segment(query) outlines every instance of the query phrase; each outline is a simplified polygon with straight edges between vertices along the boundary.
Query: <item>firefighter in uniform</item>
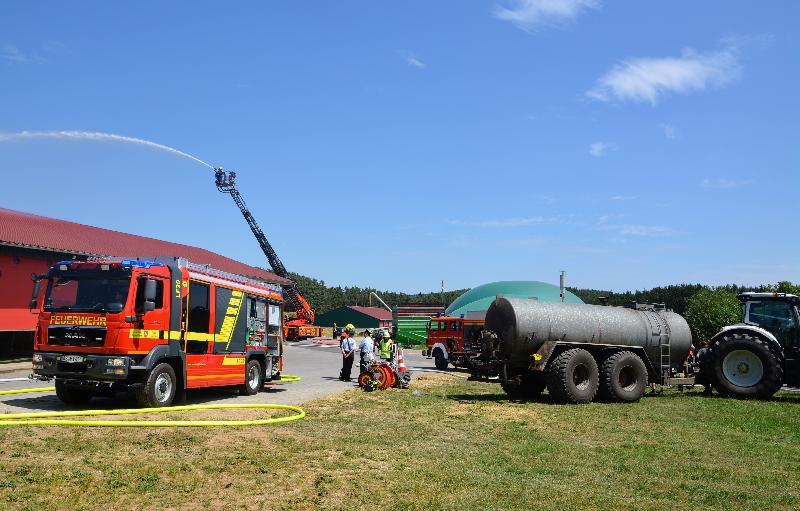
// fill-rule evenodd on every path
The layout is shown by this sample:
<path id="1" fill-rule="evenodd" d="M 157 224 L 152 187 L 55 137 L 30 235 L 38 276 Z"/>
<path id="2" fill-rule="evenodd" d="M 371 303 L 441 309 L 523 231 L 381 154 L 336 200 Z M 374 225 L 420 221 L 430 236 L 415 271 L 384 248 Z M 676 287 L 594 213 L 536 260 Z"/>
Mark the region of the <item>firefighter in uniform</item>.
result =
<path id="1" fill-rule="evenodd" d="M 348 324 L 342 334 L 342 338 L 340 344 L 340 348 L 343 358 L 342 368 L 339 379 L 342 381 L 352 381 L 351 374 L 355 351 L 356 346 L 354 337 L 355 333 L 354 325 Z"/>
<path id="2" fill-rule="evenodd" d="M 360 357 L 360 372 L 368 371 L 373 360 L 374 344 L 369 328 L 364 333 L 364 337 L 359 345 Z"/>
<path id="3" fill-rule="evenodd" d="M 388 330 L 384 330 L 382 339 L 379 342 L 379 355 L 380 359 L 385 361 L 390 362 L 392 357 L 392 350 L 391 348 L 394 343 L 391 339 L 390 334 Z"/>
<path id="4" fill-rule="evenodd" d="M 706 341 L 702 341 L 700 349 L 697 354 L 697 358 L 700 366 L 700 371 L 697 376 L 696 381 L 704 386 L 703 395 L 712 396 L 712 388 L 710 374 L 712 369 L 711 365 L 710 356 L 709 343 Z"/>

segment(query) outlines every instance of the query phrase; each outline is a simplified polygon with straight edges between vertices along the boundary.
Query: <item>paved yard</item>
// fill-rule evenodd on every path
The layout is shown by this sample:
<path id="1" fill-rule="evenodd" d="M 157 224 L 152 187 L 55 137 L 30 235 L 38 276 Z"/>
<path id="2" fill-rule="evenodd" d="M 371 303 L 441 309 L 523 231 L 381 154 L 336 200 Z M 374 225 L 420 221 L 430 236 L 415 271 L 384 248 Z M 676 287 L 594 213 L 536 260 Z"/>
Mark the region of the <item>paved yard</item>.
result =
<path id="1" fill-rule="evenodd" d="M 302 380 L 298 382 L 269 384 L 265 390 L 254 396 L 240 396 L 234 391 L 219 388 L 190 391 L 187 403 L 214 403 L 231 402 L 296 404 L 329 394 L 353 388 L 356 384 L 338 381 L 338 376 L 341 365 L 341 355 L 336 345 L 309 341 L 287 344 L 285 358 L 284 373 L 301 376 Z M 53 392 L 38 394 L 24 394 L 0 396 L 0 413 L 39 410 L 53 410 L 66 408 L 56 397 Z M 32 381 L 27 380 L 30 369 L 20 369 L 16 371 L 0 374 L 0 390 L 48 386 L 52 386 L 52 382 Z M 432 359 L 426 359 L 417 351 L 405 350 L 406 364 L 414 374 L 430 371 L 435 372 Z M 103 407 L 115 408 L 136 406 L 132 396 L 119 396 L 114 399 L 99 398 L 92 401 L 91 408 Z M 358 358 L 353 369 L 353 378 L 357 377 L 358 365 Z"/>

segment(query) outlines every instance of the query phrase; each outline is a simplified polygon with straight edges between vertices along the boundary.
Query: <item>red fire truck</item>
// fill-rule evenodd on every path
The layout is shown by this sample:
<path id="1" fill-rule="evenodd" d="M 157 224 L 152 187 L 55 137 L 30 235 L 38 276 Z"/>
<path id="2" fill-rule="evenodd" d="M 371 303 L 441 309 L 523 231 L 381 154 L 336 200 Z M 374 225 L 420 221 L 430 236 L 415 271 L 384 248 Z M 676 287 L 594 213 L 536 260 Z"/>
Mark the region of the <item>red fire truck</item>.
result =
<path id="1" fill-rule="evenodd" d="M 217 386 L 238 386 L 243 394 L 257 394 L 265 381 L 279 378 L 282 367 L 283 335 L 283 298 L 280 287 L 220 271 L 179 258 L 65 261 L 52 265 L 48 274 L 36 276 L 31 307 L 39 308 L 39 316 L 34 345 L 33 370 L 36 377 L 55 380 L 56 393 L 64 403 L 84 404 L 93 396 L 133 390 L 141 406 L 162 407 L 183 399 L 187 389 Z M 46 283 L 45 293 L 40 293 L 41 283 Z"/>
<path id="2" fill-rule="evenodd" d="M 462 317 L 435 317 L 430 320 L 427 329 L 427 357 L 433 357 L 437 369 L 444 370 L 451 364 L 455 367 L 464 367 L 468 357 L 472 355 L 477 355 L 480 351 L 479 337 L 484 325 L 484 320 L 466 319 Z"/>

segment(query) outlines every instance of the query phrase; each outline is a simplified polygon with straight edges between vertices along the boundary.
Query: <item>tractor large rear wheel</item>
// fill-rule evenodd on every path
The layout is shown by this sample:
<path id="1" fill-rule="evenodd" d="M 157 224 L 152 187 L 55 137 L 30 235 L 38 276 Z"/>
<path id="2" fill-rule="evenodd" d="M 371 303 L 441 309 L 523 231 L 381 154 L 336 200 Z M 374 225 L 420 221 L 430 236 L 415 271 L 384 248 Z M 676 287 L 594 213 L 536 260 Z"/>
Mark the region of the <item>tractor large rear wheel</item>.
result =
<path id="1" fill-rule="evenodd" d="M 767 341 L 755 334 L 747 332 L 735 332 L 726 335 L 712 347 L 710 355 L 711 360 L 710 375 L 712 384 L 720 394 L 738 398 L 770 399 L 780 388 L 783 381 L 783 370 L 779 355 Z"/>

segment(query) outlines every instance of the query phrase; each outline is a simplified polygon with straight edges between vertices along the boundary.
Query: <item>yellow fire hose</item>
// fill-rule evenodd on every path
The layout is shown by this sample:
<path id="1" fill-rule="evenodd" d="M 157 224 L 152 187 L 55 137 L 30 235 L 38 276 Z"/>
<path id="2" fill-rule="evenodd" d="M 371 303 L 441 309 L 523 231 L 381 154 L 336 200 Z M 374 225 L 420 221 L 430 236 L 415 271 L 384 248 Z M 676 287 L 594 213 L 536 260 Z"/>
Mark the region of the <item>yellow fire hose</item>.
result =
<path id="1" fill-rule="evenodd" d="M 7 414 L 0 414 L 0 427 L 26 425 L 52 425 L 90 427 L 215 427 L 224 426 L 231 427 L 268 425 L 299 420 L 307 416 L 303 409 L 295 406 L 275 404 L 241 404 L 183 405 L 159 408 L 63 411 L 55 412 L 31 412 Z M 72 420 L 63 417 L 74 417 L 128 415 L 203 410 L 213 409 L 276 409 L 294 411 L 295 415 L 274 418 L 245 420 L 168 420 L 146 421 L 122 420 Z M 55 391 L 55 386 L 1 391 L 0 395 L 5 395 Z M 300 376 L 282 375 L 281 381 L 288 382 L 300 381 Z"/>
<path id="2" fill-rule="evenodd" d="M 0 391 L 0 395 L 22 394 L 27 393 L 50 392 L 55 391 L 55 387 L 42 387 L 38 388 L 32 388 L 12 390 Z"/>

